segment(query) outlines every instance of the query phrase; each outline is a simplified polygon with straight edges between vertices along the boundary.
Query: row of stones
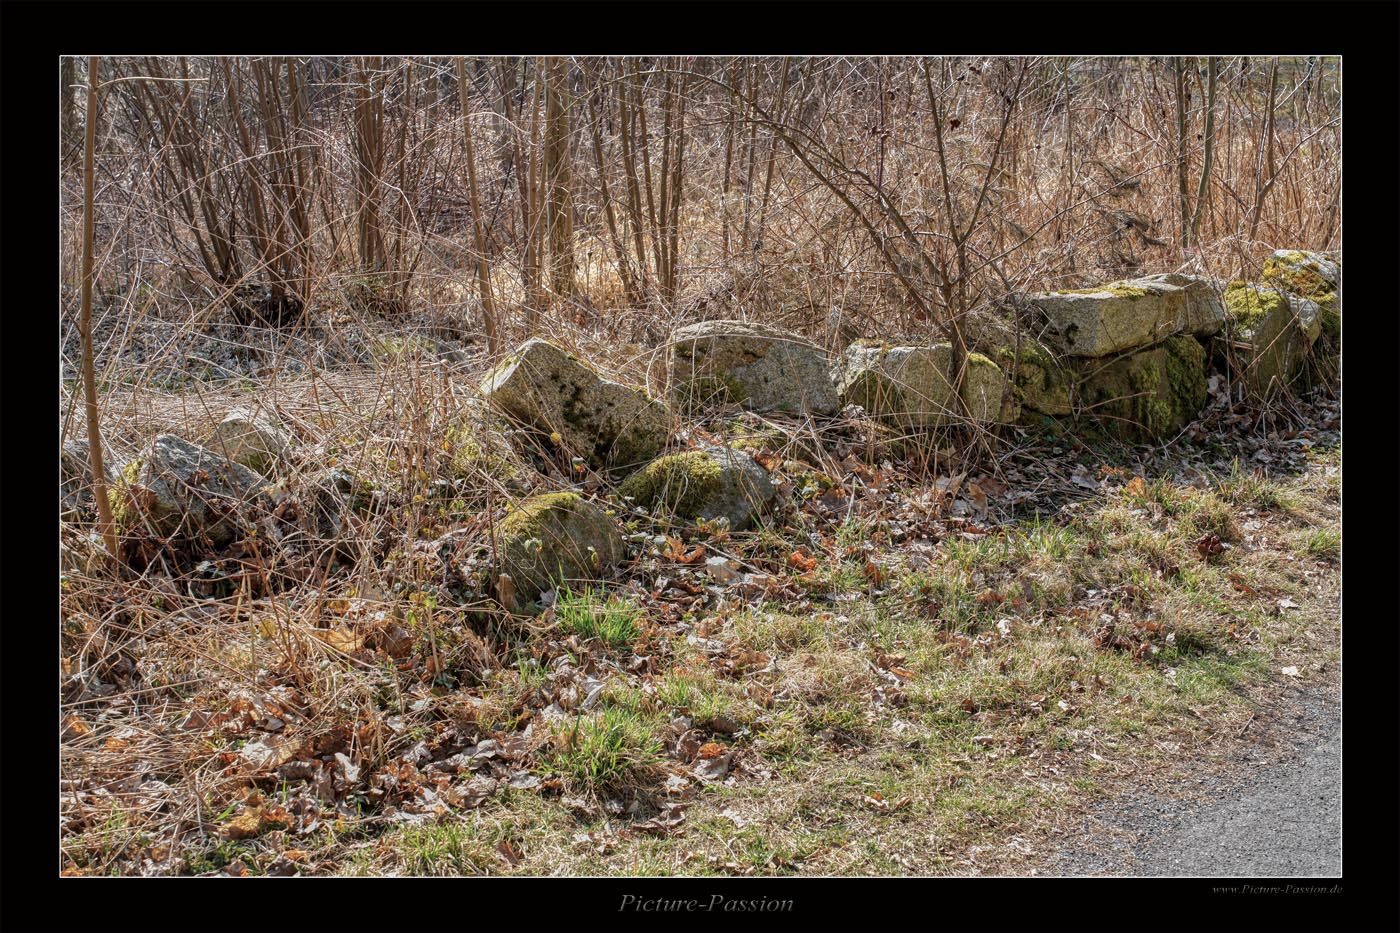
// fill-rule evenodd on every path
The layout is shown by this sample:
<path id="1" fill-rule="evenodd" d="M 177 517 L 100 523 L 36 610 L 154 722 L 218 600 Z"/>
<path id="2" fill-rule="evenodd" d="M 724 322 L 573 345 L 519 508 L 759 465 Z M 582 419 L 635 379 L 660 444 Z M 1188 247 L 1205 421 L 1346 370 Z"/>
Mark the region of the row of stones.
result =
<path id="1" fill-rule="evenodd" d="M 1131 435 L 1159 438 L 1176 431 L 1197 414 L 1206 399 L 1206 341 L 1227 330 L 1235 360 L 1253 390 L 1291 381 L 1328 320 L 1339 322 L 1338 263 L 1324 255 L 1280 251 L 1264 264 L 1265 285 L 1230 283 L 1222 301 L 1208 279 L 1177 274 L 1156 275 L 1088 289 L 1027 296 L 1026 302 L 1040 323 L 1038 338 L 967 356 L 958 398 L 954 399 L 953 352 L 949 345 L 917 346 L 858 341 L 833 365 L 819 348 L 799 336 L 760 324 L 723 319 L 682 327 L 671 336 L 668 373 L 673 401 L 686 414 L 729 403 L 755 411 L 831 416 L 848 404 L 902 427 L 933 428 L 965 418 L 982 424 L 1015 422 L 1024 408 L 1055 417 L 1089 410 Z M 483 393 L 501 412 L 544 433 L 604 470 L 625 470 L 649 459 L 671 438 L 671 411 L 639 390 L 604 378 L 588 365 L 550 343 L 536 339 L 525 343 L 483 382 Z"/>
<path id="2" fill-rule="evenodd" d="M 995 360 L 971 353 L 961 386 L 962 413 L 952 403 L 951 348 L 854 344 L 833 367 L 817 347 L 794 335 L 742 321 L 712 321 L 683 328 L 674 334 L 668 369 L 673 400 L 686 413 L 724 402 L 755 410 L 831 415 L 847 404 L 861 405 L 870 414 L 907 426 L 940 426 L 959 416 L 986 422 L 1013 421 L 1020 406 L 1053 414 L 1069 414 L 1081 405 L 1155 436 L 1180 429 L 1206 401 L 1206 340 L 1228 328 L 1246 376 L 1261 385 L 1291 378 L 1298 353 L 1318 338 L 1319 302 L 1285 289 L 1300 289 L 1295 272 L 1307 273 L 1312 291 L 1329 287 L 1328 311 L 1339 315 L 1337 263 L 1321 254 L 1276 254 L 1265 266 L 1266 285 L 1231 284 L 1222 303 L 1206 280 L 1182 275 L 1154 276 L 1083 291 L 1030 296 L 1045 323 L 1041 342 L 997 353 L 1016 378 L 1008 380 Z M 582 361 L 546 341 L 532 339 L 486 378 L 481 391 L 496 410 L 619 478 L 620 499 L 689 519 L 725 519 L 735 530 L 746 526 L 775 496 L 764 470 L 745 453 L 719 446 L 656 457 L 670 440 L 674 423 L 669 408 L 641 390 L 604 378 Z M 526 499 L 500 526 L 499 570 L 509 578 L 514 596 L 527 600 L 561 580 L 595 579 L 622 559 L 626 547 L 610 513 L 569 491 Z"/>
<path id="3" fill-rule="evenodd" d="M 961 406 L 968 417 L 985 422 L 1013 420 L 1020 405 L 1050 414 L 1069 413 L 1079 403 L 1158 433 L 1188 421 L 1205 401 L 1204 347 L 1198 338 L 1219 334 L 1227 317 L 1248 364 L 1286 368 L 1339 311 L 1337 263 L 1326 255 L 1289 253 L 1273 256 L 1264 270 L 1270 286 L 1230 285 L 1222 307 L 1204 281 L 1184 276 L 1156 276 L 1079 292 L 1031 296 L 1047 322 L 1044 338 L 1061 356 L 1039 343 L 998 355 L 1016 377 L 1013 382 L 990 357 L 971 353 L 962 384 Z M 522 346 L 484 381 L 483 394 L 497 411 L 621 480 L 616 492 L 622 500 L 688 520 L 723 520 L 736 530 L 745 527 L 776 495 L 765 470 L 744 452 L 716 446 L 657 457 L 675 433 L 669 408 L 638 389 L 609 380 L 553 344 L 535 339 Z M 708 322 L 676 332 L 670 364 L 671 385 L 679 408 L 690 411 L 722 399 L 754 409 L 832 414 L 847 403 L 906 426 L 942 425 L 959 413 L 952 401 L 951 348 L 853 345 L 833 368 L 818 348 L 792 335 L 741 322 Z M 263 497 L 271 508 L 287 493 L 268 479 L 288 457 L 289 440 L 278 427 L 247 412 L 232 412 L 201 446 L 164 434 L 122 470 L 111 497 L 123 526 L 139 523 L 159 535 L 206 536 L 213 544 L 227 543 L 237 532 L 235 504 Z M 625 550 L 615 518 L 573 492 L 528 498 L 499 526 L 498 571 L 510 579 L 515 597 L 527 602 L 559 580 L 594 579 L 621 560 Z M 334 538 L 355 481 L 343 474 L 310 484 L 319 494 L 307 534 Z M 65 493 L 85 468 L 86 455 L 76 447 L 63 451 Z"/>

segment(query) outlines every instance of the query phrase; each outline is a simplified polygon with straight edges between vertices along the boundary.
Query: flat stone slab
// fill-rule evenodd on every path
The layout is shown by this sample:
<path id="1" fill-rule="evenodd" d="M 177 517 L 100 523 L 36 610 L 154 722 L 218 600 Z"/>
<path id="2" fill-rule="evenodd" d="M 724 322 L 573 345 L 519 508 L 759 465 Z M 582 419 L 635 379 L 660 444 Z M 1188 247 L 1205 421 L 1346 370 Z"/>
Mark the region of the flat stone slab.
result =
<path id="1" fill-rule="evenodd" d="M 1127 280 L 1087 289 L 1031 295 L 1028 302 L 1044 317 L 1046 328 L 1041 340 L 1069 356 L 1100 357 L 1156 343 L 1179 333 L 1205 337 L 1219 332 L 1224 322 L 1224 310 L 1208 280 L 1200 277 L 1170 273 Z"/>
<path id="2" fill-rule="evenodd" d="M 822 350 L 801 336 L 765 325 L 731 320 L 700 322 L 677 330 L 671 336 L 669 380 L 673 397 L 684 411 L 695 411 L 718 405 L 737 404 L 751 411 L 833 415 L 840 409 L 837 394 L 830 377 L 830 362 Z"/>
<path id="3" fill-rule="evenodd" d="M 605 378 L 589 366 L 548 341 L 536 338 L 524 343 L 487 377 L 480 388 L 485 398 L 497 410 L 525 426 L 533 428 L 597 468 L 627 473 L 653 458 L 668 441 L 672 431 L 672 418 L 664 405 L 640 390 Z"/>

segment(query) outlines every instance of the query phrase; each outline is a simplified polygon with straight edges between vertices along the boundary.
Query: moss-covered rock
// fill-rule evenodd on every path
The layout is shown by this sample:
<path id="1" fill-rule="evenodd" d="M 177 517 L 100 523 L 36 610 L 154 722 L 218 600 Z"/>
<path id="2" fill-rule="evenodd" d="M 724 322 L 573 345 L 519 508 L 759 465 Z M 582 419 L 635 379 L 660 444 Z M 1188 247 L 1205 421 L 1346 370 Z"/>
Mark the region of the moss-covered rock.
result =
<path id="1" fill-rule="evenodd" d="M 1266 286 L 1232 282 L 1225 295 L 1232 352 L 1231 357 L 1251 394 L 1261 396 L 1292 384 L 1305 367 L 1312 345 L 1322 331 L 1322 313 L 1316 302 Z"/>
<path id="2" fill-rule="evenodd" d="M 946 344 L 923 347 L 882 345 L 860 342 L 849 346 L 837 368 L 835 381 L 842 404 L 860 405 L 870 415 L 904 427 L 937 427 L 953 423 L 959 416 L 951 381 L 952 349 Z M 1001 369 L 991 358 L 979 353 L 969 353 L 961 394 L 969 416 L 978 423 L 1010 422 L 1016 419 L 1018 407 L 1015 394 Z"/>
<path id="3" fill-rule="evenodd" d="M 776 494 L 767 472 L 746 453 L 722 446 L 660 457 L 619 485 L 618 494 L 643 508 L 656 509 L 679 519 L 711 521 L 721 517 L 727 520 L 731 529 L 740 530 L 748 526 L 759 511 L 771 503 Z"/>
<path id="4" fill-rule="evenodd" d="M 972 351 L 967 358 L 967 369 L 961 391 L 961 396 L 971 418 L 979 424 L 1012 423 L 1019 417 L 1020 403 L 1014 390 L 1000 367 L 989 356 Z"/>
<path id="5" fill-rule="evenodd" d="M 143 453 L 127 464 L 109 494 L 120 533 L 143 529 L 158 536 L 189 539 L 208 538 L 216 547 L 227 543 L 238 534 L 240 513 L 246 515 L 255 505 L 268 505 L 262 492 L 268 481 L 265 477 L 213 451 L 172 435 L 159 435 Z"/>
<path id="6" fill-rule="evenodd" d="M 995 350 L 995 357 L 1002 369 L 1013 379 L 1020 396 L 1021 404 L 1026 408 L 1043 415 L 1060 416 L 1071 414 L 1074 404 L 1074 372 L 1060 363 L 1051 351 L 1038 342 L 1026 338 L 1021 341 L 1019 350 L 1014 346 L 1005 346 Z"/>
<path id="7" fill-rule="evenodd" d="M 523 608 L 534 601 L 546 590 L 564 583 L 579 587 L 606 578 L 625 557 L 625 546 L 617 521 L 598 507 L 572 492 L 559 492 L 536 496 L 522 502 L 501 521 L 497 528 L 497 572 L 509 575 L 517 605 L 506 608 Z"/>
<path id="8" fill-rule="evenodd" d="M 596 371 L 548 341 L 533 338 L 512 354 L 483 381 L 482 392 L 492 406 L 523 425 L 538 431 L 594 466 L 619 473 L 629 472 L 658 454 L 672 433 L 672 418 L 664 406 L 641 390 L 602 378 Z"/>
<path id="9" fill-rule="evenodd" d="M 1110 434 L 1131 439 L 1164 440 L 1176 435 L 1199 414 L 1208 399 L 1204 346 L 1192 336 L 1176 336 L 1151 349 L 1121 356 L 1110 362 L 1098 361 L 1084 365 L 1079 388 L 1082 411 L 1097 422 Z"/>
<path id="10" fill-rule="evenodd" d="M 672 333 L 668 380 L 674 398 L 683 411 L 692 412 L 719 405 L 735 403 L 753 411 L 833 414 L 840 408 L 829 374 L 829 362 L 822 350 L 798 335 L 760 324 L 727 320 L 702 322 L 682 328 Z"/>
<path id="11" fill-rule="evenodd" d="M 1296 296 L 1313 300 L 1318 305 L 1320 312 L 1318 319 L 1321 334 L 1320 351 L 1327 356 L 1335 358 L 1339 354 L 1341 334 L 1340 261 L 1336 254 L 1293 250 L 1278 250 L 1265 260 L 1261 276 L 1263 281 Z"/>
<path id="12" fill-rule="evenodd" d="M 1334 293 L 1333 301 L 1340 285 L 1340 264 L 1322 253 L 1292 250 L 1278 250 L 1265 260 L 1261 276 L 1262 280 L 1297 296 L 1318 300 L 1329 293 Z"/>
<path id="13" fill-rule="evenodd" d="M 1225 315 L 1212 287 L 1205 278 L 1172 273 L 1144 277 L 1087 289 L 1031 295 L 1028 300 L 1047 324 L 1043 339 L 1056 350 L 1071 356 L 1096 358 L 1153 344 L 1175 334 L 1207 336 L 1219 332 Z"/>
<path id="14" fill-rule="evenodd" d="M 228 413 L 204 442 L 204 446 L 221 454 L 238 463 L 266 476 L 273 476 L 291 448 L 287 433 L 267 419 L 245 410 L 233 410 Z"/>

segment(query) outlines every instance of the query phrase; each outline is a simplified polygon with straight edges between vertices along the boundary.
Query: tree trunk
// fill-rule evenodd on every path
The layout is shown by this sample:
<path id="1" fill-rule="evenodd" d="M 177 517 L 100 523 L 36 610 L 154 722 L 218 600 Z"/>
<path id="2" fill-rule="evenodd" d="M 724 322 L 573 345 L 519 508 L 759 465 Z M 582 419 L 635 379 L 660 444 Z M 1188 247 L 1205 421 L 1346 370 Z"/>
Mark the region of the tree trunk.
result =
<path id="1" fill-rule="evenodd" d="M 575 275 L 576 265 L 573 244 L 573 201 L 571 183 L 569 116 L 569 93 L 567 85 L 567 62 L 554 56 L 548 60 L 546 90 L 545 167 L 547 224 L 549 233 L 550 275 L 551 289 L 560 296 L 569 297 L 575 293 Z"/>
<path id="2" fill-rule="evenodd" d="M 111 506 L 107 498 L 98 402 L 95 381 L 95 365 L 91 321 L 92 295 L 94 283 L 94 223 L 95 153 L 98 97 L 97 92 L 98 58 L 89 57 L 86 126 L 84 156 L 84 214 L 82 242 L 83 253 L 82 260 L 83 274 L 79 328 L 82 347 L 82 372 L 91 469 L 93 475 L 94 491 L 104 545 L 112 559 L 119 559 L 118 544 Z"/>

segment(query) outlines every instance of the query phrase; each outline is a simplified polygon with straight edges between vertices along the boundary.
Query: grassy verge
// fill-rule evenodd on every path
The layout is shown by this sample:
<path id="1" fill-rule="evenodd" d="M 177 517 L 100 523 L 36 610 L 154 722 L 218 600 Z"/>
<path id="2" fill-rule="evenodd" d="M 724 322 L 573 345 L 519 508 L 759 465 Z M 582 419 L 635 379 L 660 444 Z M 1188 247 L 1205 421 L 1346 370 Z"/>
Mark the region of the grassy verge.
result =
<path id="1" fill-rule="evenodd" d="M 247 574 L 197 597 L 193 571 L 168 582 L 153 564 L 122 605 L 76 535 L 65 538 L 62 870 L 80 874 L 935 874 L 979 870 L 994 849 L 1002 866 L 1063 815 L 1157 768 L 1181 768 L 1240 731 L 1271 684 L 1330 680 L 1338 664 L 1339 447 L 1321 444 L 1273 475 L 1220 460 L 1214 468 L 1164 469 L 1106 463 L 1094 491 L 994 518 L 945 482 L 867 463 L 836 479 L 795 458 L 774 468 L 791 476 L 790 506 L 753 534 L 701 529 L 671 539 L 635 533 L 628 573 L 604 588 L 560 592 L 540 618 L 512 618 L 470 597 L 470 560 L 450 577 L 431 559 L 452 527 L 478 528 L 502 503 L 485 483 L 464 486 L 457 452 L 401 444 L 387 431 L 328 426 L 339 459 L 366 481 L 360 549 L 315 580 L 264 593 Z M 719 553 L 746 571 L 722 582 L 706 575 L 704 558 Z M 1042 459 L 1046 475 L 1079 467 Z M 1016 491 L 981 481 L 1009 502 Z"/>

